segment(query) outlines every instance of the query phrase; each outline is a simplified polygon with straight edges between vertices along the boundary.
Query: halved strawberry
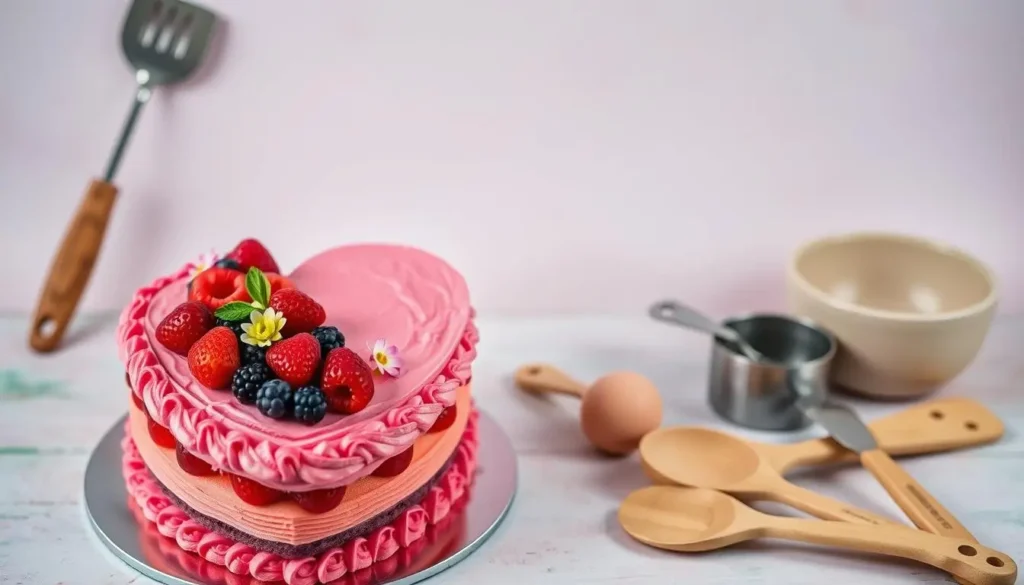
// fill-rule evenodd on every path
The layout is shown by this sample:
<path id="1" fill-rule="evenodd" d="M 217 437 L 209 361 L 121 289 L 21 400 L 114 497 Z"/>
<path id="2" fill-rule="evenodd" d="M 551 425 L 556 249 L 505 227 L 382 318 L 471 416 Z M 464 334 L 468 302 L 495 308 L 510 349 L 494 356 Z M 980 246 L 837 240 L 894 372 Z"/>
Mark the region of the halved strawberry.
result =
<path id="1" fill-rule="evenodd" d="M 395 477 L 407 469 L 411 463 L 413 458 L 413 447 L 409 447 L 405 451 L 386 460 L 373 471 L 371 475 L 379 477 Z"/>
<path id="2" fill-rule="evenodd" d="M 286 320 L 281 334 L 287 337 L 302 332 L 309 332 L 322 324 L 326 318 L 325 309 L 310 296 L 294 288 L 285 288 L 274 291 L 271 295 L 269 305 L 277 311 L 282 313 Z"/>
<path id="3" fill-rule="evenodd" d="M 211 465 L 205 461 L 186 451 L 180 443 L 177 443 L 175 448 L 177 463 L 182 470 L 191 475 L 198 476 L 209 476 L 215 473 Z"/>
<path id="4" fill-rule="evenodd" d="M 155 331 L 155 337 L 166 348 L 180 355 L 185 356 L 193 344 L 214 326 L 214 316 L 204 303 L 197 301 L 189 301 L 179 305 L 164 317 L 158 325 Z"/>
<path id="5" fill-rule="evenodd" d="M 280 268 L 270 253 L 262 243 L 255 239 L 250 238 L 242 241 L 230 252 L 225 256 L 238 262 L 243 273 L 248 271 L 250 267 L 256 267 L 265 273 L 271 272 L 276 273 L 280 273 Z"/>
<path id="6" fill-rule="evenodd" d="M 457 416 L 456 404 L 442 410 L 440 414 L 431 427 L 427 432 L 432 433 L 443 431 L 451 427 Z"/>
<path id="7" fill-rule="evenodd" d="M 229 302 L 251 300 L 245 288 L 245 280 L 244 275 L 228 268 L 212 267 L 201 272 L 193 279 L 189 294 L 189 300 L 200 302 L 213 312 Z"/>
<path id="8" fill-rule="evenodd" d="M 231 483 L 234 491 L 241 500 L 252 505 L 259 506 L 264 506 L 269 505 L 281 499 L 285 494 L 278 490 L 263 485 L 255 481 L 234 474 L 230 474 Z"/>
<path id="9" fill-rule="evenodd" d="M 192 346 L 188 353 L 187 359 L 190 372 L 195 379 L 208 388 L 213 389 L 223 389 L 228 387 L 236 370 L 240 367 L 241 363 L 237 337 L 231 329 L 225 326 L 219 326 L 212 329 L 196 342 Z"/>
<path id="10" fill-rule="evenodd" d="M 151 438 L 157 445 L 168 448 L 175 448 L 177 443 L 175 439 L 168 429 L 162 426 L 150 417 L 147 412 L 147 427 Z"/>
<path id="11" fill-rule="evenodd" d="M 314 378 L 320 363 L 320 344 L 310 333 L 301 333 L 290 338 L 274 343 L 266 353 L 265 361 L 272 371 L 282 380 L 289 383 L 293 388 L 301 387 Z"/>
<path id="12" fill-rule="evenodd" d="M 337 488 L 317 490 L 306 492 L 294 492 L 289 494 L 290 498 L 303 509 L 311 513 L 324 513 L 333 509 L 339 505 L 343 499 L 346 491 L 346 486 L 342 486 Z"/>
<path id="13" fill-rule="evenodd" d="M 375 390 L 372 371 L 366 361 L 347 347 L 340 347 L 330 351 L 324 363 L 321 384 L 321 388 L 325 396 L 330 411 L 345 414 L 352 414 L 363 410 L 372 400 Z"/>

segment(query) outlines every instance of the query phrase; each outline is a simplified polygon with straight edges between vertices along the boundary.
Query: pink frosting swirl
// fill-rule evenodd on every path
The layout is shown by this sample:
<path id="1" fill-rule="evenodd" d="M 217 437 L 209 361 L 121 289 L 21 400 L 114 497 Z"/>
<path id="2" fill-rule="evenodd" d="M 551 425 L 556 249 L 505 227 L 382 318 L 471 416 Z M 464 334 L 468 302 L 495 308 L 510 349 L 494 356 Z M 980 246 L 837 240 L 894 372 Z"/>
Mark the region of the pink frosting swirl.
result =
<path id="1" fill-rule="evenodd" d="M 401 551 L 406 562 L 418 553 L 426 541 L 429 527 L 442 528 L 447 521 L 452 504 L 467 496 L 472 477 L 463 475 L 460 470 L 475 467 L 475 462 L 466 459 L 475 455 L 477 414 L 473 411 L 451 464 L 438 483 L 421 502 L 406 509 L 395 520 L 371 533 L 368 538 L 356 538 L 316 556 L 288 560 L 270 552 L 260 551 L 200 525 L 174 504 L 157 484 L 140 458 L 127 426 L 125 438 L 122 442 L 122 473 L 129 495 L 143 512 L 146 521 L 154 523 L 158 532 L 182 550 L 177 561 L 183 566 L 195 565 L 194 569 L 215 572 L 214 568 L 203 568 L 198 558 L 187 553 L 194 553 L 209 563 L 227 569 L 231 574 L 224 573 L 222 580 L 231 583 L 239 576 L 264 581 L 283 581 L 288 585 L 312 585 L 318 582 L 331 582 L 349 573 L 370 576 L 380 570 L 385 573 L 392 568 L 387 563 L 396 561 L 396 553 Z M 462 494 L 456 497 L 450 488 L 455 485 L 463 486 Z M 374 572 L 364 571 L 373 565 Z M 470 444 L 472 449 L 461 449 Z"/>
<path id="2" fill-rule="evenodd" d="M 151 304 L 166 286 L 182 284 L 191 266 L 186 266 L 174 274 L 159 278 L 137 291 L 129 305 L 122 311 L 118 329 L 119 354 L 124 362 L 134 393 L 141 398 L 150 417 L 166 428 L 187 451 L 219 469 L 250 478 L 270 487 L 287 491 L 302 491 L 348 484 L 371 472 L 375 465 L 407 447 L 430 428 L 443 408 L 454 404 L 457 389 L 470 380 L 479 334 L 472 320 L 474 312 L 469 308 L 469 319 L 453 353 L 437 375 L 398 405 L 352 425 L 327 432 L 311 441 L 282 445 L 254 430 L 260 425 L 247 425 L 229 421 L 226 414 L 236 406 L 230 401 L 204 403 L 182 390 L 174 380 L 192 380 L 180 360 L 169 365 L 176 370 L 172 377 L 158 355 L 165 349 L 152 347 L 146 326 Z"/>

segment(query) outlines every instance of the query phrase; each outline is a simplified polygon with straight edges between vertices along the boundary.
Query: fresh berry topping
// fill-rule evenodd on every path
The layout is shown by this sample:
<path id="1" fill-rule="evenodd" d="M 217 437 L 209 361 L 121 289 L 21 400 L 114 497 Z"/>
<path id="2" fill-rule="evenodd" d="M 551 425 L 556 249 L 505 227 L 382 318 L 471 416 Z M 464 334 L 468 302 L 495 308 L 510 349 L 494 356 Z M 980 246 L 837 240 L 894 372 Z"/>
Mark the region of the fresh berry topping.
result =
<path id="1" fill-rule="evenodd" d="M 214 326 L 214 318 L 210 310 L 202 302 L 190 301 L 179 305 L 161 320 L 155 331 L 155 338 L 168 349 L 182 356 L 186 355 L 192 345 Z"/>
<path id="2" fill-rule="evenodd" d="M 133 391 L 130 391 L 131 398 L 136 407 L 141 411 L 146 412 L 146 410 L 143 399 Z"/>
<path id="3" fill-rule="evenodd" d="M 270 291 L 275 291 L 285 289 L 292 289 L 296 288 L 293 282 L 282 275 L 275 273 L 264 273 L 270 284 Z"/>
<path id="4" fill-rule="evenodd" d="M 255 402 L 260 412 L 265 416 L 276 419 L 282 419 L 293 411 L 293 393 L 290 385 L 285 380 L 269 380 L 262 385 L 257 393 Z"/>
<path id="5" fill-rule="evenodd" d="M 180 443 L 175 446 L 176 455 L 176 459 L 180 468 L 191 475 L 198 476 L 206 476 L 215 474 L 210 464 L 186 451 Z"/>
<path id="6" fill-rule="evenodd" d="M 231 382 L 234 372 L 240 367 L 240 359 L 238 341 L 233 332 L 228 327 L 215 327 L 208 332 L 194 344 L 188 353 L 188 361 L 189 369 L 194 378 L 209 389 L 223 389 L 228 387 Z"/>
<path id="7" fill-rule="evenodd" d="M 230 321 L 225 319 L 219 318 L 215 318 L 215 326 L 219 326 L 228 327 L 236 336 L 240 337 L 243 332 L 242 327 L 243 321 Z"/>
<path id="8" fill-rule="evenodd" d="M 324 395 L 320 388 L 315 386 L 304 386 L 295 391 L 294 398 L 294 418 L 299 421 L 310 425 L 314 424 L 322 420 L 326 414 L 327 406 L 326 400 Z"/>
<path id="9" fill-rule="evenodd" d="M 341 503 L 346 491 L 346 485 L 341 487 L 330 489 L 316 490 L 308 492 L 294 492 L 289 494 L 289 497 L 302 508 L 308 512 L 318 514 L 327 512 L 335 508 Z"/>
<path id="10" fill-rule="evenodd" d="M 383 477 L 395 477 L 407 469 L 411 463 L 413 458 L 413 447 L 409 447 L 405 451 L 386 460 L 372 472 L 372 476 Z"/>
<path id="11" fill-rule="evenodd" d="M 160 446 L 174 449 L 177 443 L 175 439 L 168 429 L 162 426 L 147 415 L 147 426 L 150 436 L 154 443 Z"/>
<path id="12" fill-rule="evenodd" d="M 316 339 L 308 333 L 301 333 L 292 337 L 278 342 L 272 345 L 266 354 L 266 362 L 278 377 L 295 387 L 306 385 L 314 376 L 320 363 L 320 347 Z"/>
<path id="13" fill-rule="evenodd" d="M 255 346 L 243 343 L 241 346 L 241 360 L 244 365 L 256 363 L 265 364 L 265 360 L 267 351 L 267 347 Z"/>
<path id="14" fill-rule="evenodd" d="M 240 272 L 242 271 L 241 264 L 240 266 L 239 262 L 231 258 L 222 258 L 214 263 L 214 267 L 224 268 Z"/>
<path id="15" fill-rule="evenodd" d="M 269 306 L 283 314 L 286 320 L 282 333 L 285 337 L 302 332 L 309 332 L 323 323 L 326 318 L 326 314 L 322 306 L 308 295 L 296 289 L 292 288 L 276 290 L 271 294 Z"/>
<path id="16" fill-rule="evenodd" d="M 252 480 L 232 474 L 230 476 L 233 489 L 236 495 L 243 501 L 249 504 L 257 506 L 264 506 L 269 505 L 279 500 L 284 496 L 283 492 L 270 488 Z"/>
<path id="17" fill-rule="evenodd" d="M 342 347 L 330 351 L 324 364 L 321 385 L 323 392 L 326 397 L 329 410 L 344 414 L 352 414 L 363 410 L 374 397 L 374 383 L 370 366 L 349 348 Z"/>
<path id="18" fill-rule="evenodd" d="M 457 415 L 457 409 L 455 405 L 443 409 L 428 432 L 429 433 L 439 432 L 450 428 L 456 419 Z"/>
<path id="19" fill-rule="evenodd" d="M 339 331 L 337 327 L 331 326 L 323 326 L 314 328 L 311 333 L 317 340 L 320 346 L 322 359 L 326 359 L 329 352 L 340 347 L 344 347 L 345 341 L 344 335 Z"/>
<path id="20" fill-rule="evenodd" d="M 278 265 L 269 252 L 257 239 L 247 239 L 240 242 L 226 257 L 236 261 L 243 272 L 254 266 L 265 272 L 281 273 Z"/>
<path id="21" fill-rule="evenodd" d="M 245 288 L 245 275 L 233 270 L 225 268 L 212 267 L 198 274 L 193 281 L 189 294 L 189 300 L 200 302 L 213 311 L 230 302 L 237 301 L 247 301 L 251 300 Z"/>
<path id="22" fill-rule="evenodd" d="M 265 382 L 274 377 L 268 366 L 263 363 L 253 363 L 238 368 L 233 375 L 231 388 L 234 395 L 242 404 L 255 404 L 258 392 Z"/>

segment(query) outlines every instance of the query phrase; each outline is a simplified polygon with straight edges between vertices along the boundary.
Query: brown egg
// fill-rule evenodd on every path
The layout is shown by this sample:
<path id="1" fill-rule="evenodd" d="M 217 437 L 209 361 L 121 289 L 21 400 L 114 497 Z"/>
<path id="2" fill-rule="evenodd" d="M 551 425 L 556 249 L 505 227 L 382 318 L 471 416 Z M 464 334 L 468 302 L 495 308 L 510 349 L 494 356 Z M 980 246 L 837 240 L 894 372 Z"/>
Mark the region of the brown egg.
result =
<path id="1" fill-rule="evenodd" d="M 662 403 L 658 390 L 650 380 L 635 372 L 620 371 L 610 373 L 598 379 L 583 393 L 580 415 L 581 428 L 588 440 L 600 449 L 610 454 L 624 455 L 637 449 L 642 436 L 660 427 L 662 419 Z"/>

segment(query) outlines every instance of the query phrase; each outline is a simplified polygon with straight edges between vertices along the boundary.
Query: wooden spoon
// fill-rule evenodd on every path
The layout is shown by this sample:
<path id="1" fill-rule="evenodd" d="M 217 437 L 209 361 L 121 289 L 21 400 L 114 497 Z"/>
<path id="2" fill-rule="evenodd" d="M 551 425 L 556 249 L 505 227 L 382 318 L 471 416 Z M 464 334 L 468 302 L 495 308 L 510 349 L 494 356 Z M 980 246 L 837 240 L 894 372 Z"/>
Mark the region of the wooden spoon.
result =
<path id="1" fill-rule="evenodd" d="M 843 548 L 915 560 L 935 567 L 978 585 L 1013 585 L 1017 571 L 1014 561 L 1005 554 L 975 543 L 939 536 L 898 525 L 872 526 L 770 516 L 748 507 L 728 495 L 713 490 L 668 486 L 652 486 L 632 492 L 620 506 L 618 519 L 625 531 L 635 539 L 650 546 L 674 551 L 693 552 L 713 550 L 755 538 L 768 537 Z"/>
<path id="2" fill-rule="evenodd" d="M 654 481 L 723 491 L 753 499 L 781 502 L 820 518 L 870 524 L 888 524 L 896 521 L 855 507 L 793 484 L 782 477 L 759 452 L 742 439 L 716 430 L 693 427 L 675 427 L 650 433 L 642 439 L 639 446 L 642 466 Z"/>
<path id="3" fill-rule="evenodd" d="M 545 392 L 567 394 L 581 399 L 580 412 L 581 429 L 590 442 L 606 453 L 620 455 L 631 453 L 644 435 L 660 426 L 662 418 L 662 402 L 657 389 L 651 381 L 638 373 L 621 371 L 609 373 L 595 381 L 589 388 L 552 366 L 545 364 L 527 364 L 516 370 L 515 382 L 521 389 L 535 393 Z"/>

